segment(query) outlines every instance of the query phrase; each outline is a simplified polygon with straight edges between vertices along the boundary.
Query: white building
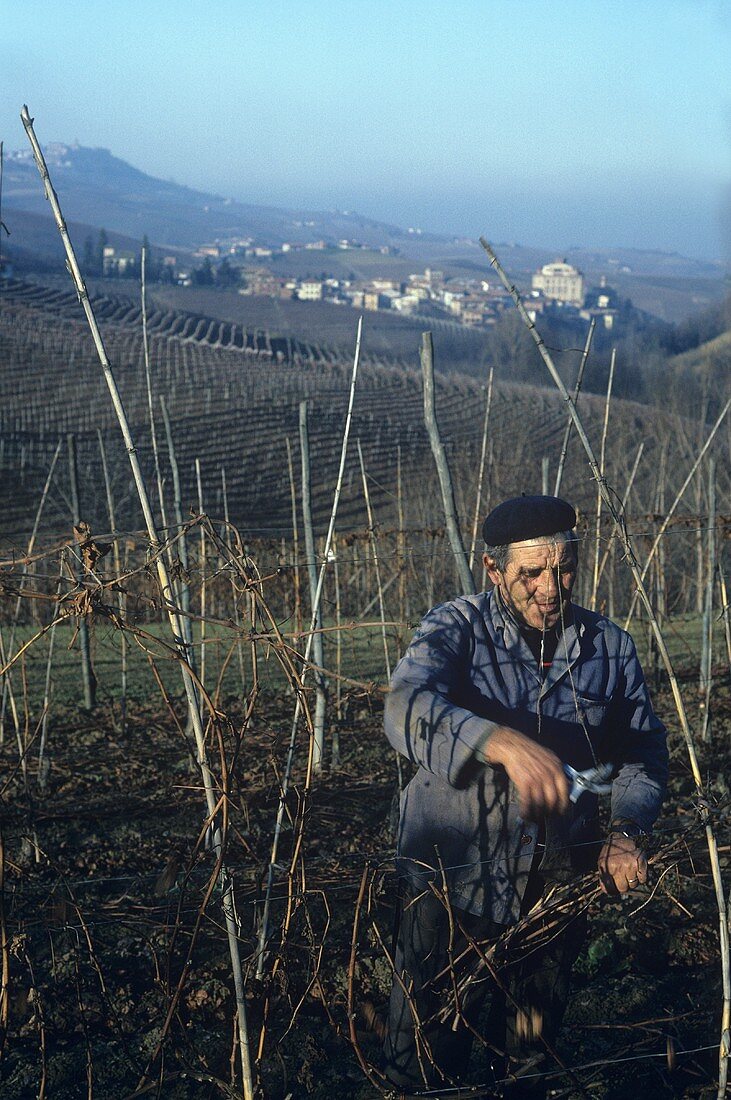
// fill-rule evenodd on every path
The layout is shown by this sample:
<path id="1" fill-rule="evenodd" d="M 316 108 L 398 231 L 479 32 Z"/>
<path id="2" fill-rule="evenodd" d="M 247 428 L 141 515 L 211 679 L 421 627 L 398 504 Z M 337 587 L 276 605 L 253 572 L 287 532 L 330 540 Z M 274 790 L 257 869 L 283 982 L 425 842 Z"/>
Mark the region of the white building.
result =
<path id="1" fill-rule="evenodd" d="M 312 301 L 317 301 L 322 299 L 323 295 L 323 287 L 321 281 L 310 280 L 312 281 L 303 281 L 300 285 L 297 292 L 299 300 Z"/>
<path id="2" fill-rule="evenodd" d="M 541 291 L 545 297 L 573 305 L 579 306 L 583 305 L 585 289 L 583 276 L 580 271 L 565 261 L 560 260 L 544 265 L 532 278 L 532 286 L 534 290 Z"/>

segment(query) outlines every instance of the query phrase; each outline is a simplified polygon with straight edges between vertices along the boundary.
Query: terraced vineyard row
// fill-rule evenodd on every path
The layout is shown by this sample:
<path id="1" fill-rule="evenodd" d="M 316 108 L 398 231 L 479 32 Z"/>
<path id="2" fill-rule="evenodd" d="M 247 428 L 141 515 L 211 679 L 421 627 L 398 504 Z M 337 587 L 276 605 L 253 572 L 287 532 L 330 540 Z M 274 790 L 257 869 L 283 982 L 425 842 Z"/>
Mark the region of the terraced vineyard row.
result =
<path id="1" fill-rule="evenodd" d="M 288 358 L 260 336 L 256 350 L 221 345 L 234 331 L 220 332 L 216 346 L 208 340 L 213 322 L 154 310 L 150 316 L 150 355 L 156 414 L 160 394 L 167 402 L 181 475 L 184 509 L 196 503 L 195 459 L 201 462 L 205 510 L 222 515 L 222 469 L 225 473 L 231 521 L 247 532 L 288 536 L 292 528 L 286 440 L 290 439 L 298 482 L 298 403 L 306 397 L 310 403 L 310 437 L 315 517 L 320 527 L 327 521 L 336 474 L 351 364 L 345 357 L 331 360 L 322 353 Z M 137 529 L 140 519 L 108 394 L 79 306 L 66 291 L 14 284 L 5 292 L 0 331 L 0 495 L 6 540 L 17 547 L 21 533 L 28 530 L 57 440 L 70 432 L 76 435 L 84 517 L 99 531 L 108 527 L 99 460 L 98 431 L 102 434 L 110 459 L 120 528 Z M 400 448 L 407 526 L 423 529 L 440 527 L 442 518 L 433 465 L 423 424 L 421 378 L 414 369 L 372 363 L 366 350 L 355 403 L 353 437 L 361 440 L 378 522 L 394 525 L 397 457 Z M 494 496 L 541 489 L 543 456 L 549 456 L 551 485 L 566 421 L 562 402 L 552 390 L 504 383 L 496 387 L 491 420 L 489 490 Z M 140 311 L 128 301 L 108 298 L 95 303 L 109 353 L 124 398 L 146 476 L 153 481 Z M 484 390 L 474 379 L 452 375 L 438 377 L 439 419 L 456 478 L 458 505 L 468 529 L 473 512 L 484 408 Z M 670 421 L 648 407 L 618 403 L 608 469 L 617 486 L 624 486 L 639 442 L 645 440 L 645 456 L 634 490 L 635 507 L 644 512 L 652 511 L 660 440 L 678 436 Z M 339 523 L 342 531 L 365 526 L 365 514 L 355 446 L 349 457 Z M 595 490 L 584 459 L 572 445 L 563 490 L 587 511 L 593 508 Z M 66 470 L 61 464 L 47 510 L 47 525 L 58 533 L 69 531 L 69 508 L 65 498 Z M 591 432 L 598 433 L 602 402 L 586 397 L 583 408 Z M 669 467 L 682 473 L 685 459 L 680 451 Z M 160 421 L 164 471 L 169 490 L 167 455 Z"/>

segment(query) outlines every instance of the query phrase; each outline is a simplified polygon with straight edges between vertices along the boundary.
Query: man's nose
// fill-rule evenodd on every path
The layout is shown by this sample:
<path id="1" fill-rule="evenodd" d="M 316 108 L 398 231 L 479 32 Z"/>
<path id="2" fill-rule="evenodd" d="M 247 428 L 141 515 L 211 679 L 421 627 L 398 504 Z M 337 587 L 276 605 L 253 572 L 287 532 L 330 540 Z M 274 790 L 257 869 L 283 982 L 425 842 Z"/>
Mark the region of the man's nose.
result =
<path id="1" fill-rule="evenodd" d="M 546 569 L 542 575 L 542 586 L 546 597 L 550 598 L 556 595 L 559 590 L 558 579 L 555 571 L 551 569 Z"/>

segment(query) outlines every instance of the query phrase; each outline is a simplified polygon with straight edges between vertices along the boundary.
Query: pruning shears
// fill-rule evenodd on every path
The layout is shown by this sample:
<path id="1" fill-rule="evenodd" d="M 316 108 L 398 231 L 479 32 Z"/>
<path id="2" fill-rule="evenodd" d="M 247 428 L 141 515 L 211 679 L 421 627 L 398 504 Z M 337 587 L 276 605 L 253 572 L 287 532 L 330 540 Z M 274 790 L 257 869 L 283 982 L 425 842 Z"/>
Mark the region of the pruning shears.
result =
<path id="1" fill-rule="evenodd" d="M 583 771 L 578 771 L 568 764 L 564 764 L 564 771 L 571 784 L 570 801 L 575 804 L 582 793 L 589 792 L 599 795 L 609 794 L 613 785 L 609 781 L 613 768 L 610 763 L 603 763 Z"/>

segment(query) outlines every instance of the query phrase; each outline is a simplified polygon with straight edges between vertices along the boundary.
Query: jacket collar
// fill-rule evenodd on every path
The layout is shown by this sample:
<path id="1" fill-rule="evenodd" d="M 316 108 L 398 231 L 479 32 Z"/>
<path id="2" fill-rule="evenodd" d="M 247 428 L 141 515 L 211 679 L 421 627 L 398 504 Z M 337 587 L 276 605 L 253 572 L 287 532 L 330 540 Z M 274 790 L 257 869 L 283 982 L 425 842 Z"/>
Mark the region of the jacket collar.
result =
<path id="1" fill-rule="evenodd" d="M 571 607 L 571 620 L 566 625 L 559 638 L 557 648 L 550 667 L 542 683 L 540 695 L 544 694 L 567 673 L 579 657 L 581 642 L 586 626 L 583 614 L 584 609 L 572 602 Z M 489 615 L 495 635 L 501 635 L 505 649 L 516 659 L 527 665 L 538 676 L 535 659 L 523 637 L 516 621 L 506 606 L 498 589 L 494 588 L 490 594 L 489 607 Z"/>

